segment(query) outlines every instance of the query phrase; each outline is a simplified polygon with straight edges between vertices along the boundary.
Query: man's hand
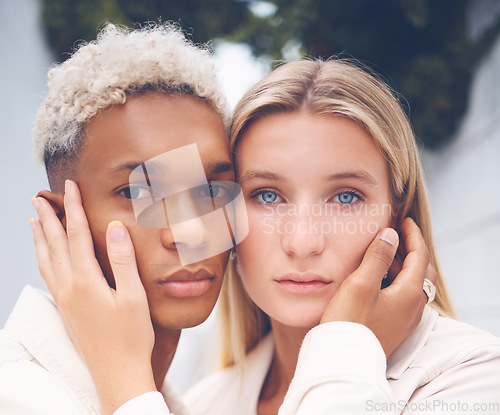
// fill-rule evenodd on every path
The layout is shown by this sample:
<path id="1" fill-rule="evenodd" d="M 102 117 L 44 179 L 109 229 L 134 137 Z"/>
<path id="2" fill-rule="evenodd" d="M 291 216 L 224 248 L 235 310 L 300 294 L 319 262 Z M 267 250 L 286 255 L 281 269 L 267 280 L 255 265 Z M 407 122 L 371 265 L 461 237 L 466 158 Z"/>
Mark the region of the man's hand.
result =
<path id="1" fill-rule="evenodd" d="M 383 278 L 391 266 L 398 247 L 399 239 L 395 229 L 386 228 L 377 235 L 368 248 L 361 264 L 357 270 L 347 277 L 333 297 L 323 315 L 322 323 L 333 321 L 350 321 L 365 325 L 375 334 L 382 346 L 388 359 L 420 322 L 427 297 L 423 291 L 423 284 L 425 277 L 436 284 L 437 273 L 430 263 L 430 256 L 419 228 L 412 219 L 407 218 L 403 221 L 401 232 L 407 253 L 400 272 L 396 276 L 390 286 L 382 290 L 380 289 Z"/>
<path id="2" fill-rule="evenodd" d="M 64 201 L 66 220 L 66 231 L 49 203 L 41 197 L 32 200 L 40 219 L 31 221 L 40 272 L 59 309 L 67 331 L 87 366 L 96 385 L 104 412 L 111 414 L 121 405 L 130 399 L 143 393 L 156 390 L 151 367 L 151 355 L 154 342 L 154 335 L 146 295 L 138 274 L 133 245 L 127 230 L 120 222 L 110 222 L 107 232 L 107 250 L 117 289 L 112 289 L 106 281 L 95 255 L 92 237 L 76 183 L 67 180 Z"/>

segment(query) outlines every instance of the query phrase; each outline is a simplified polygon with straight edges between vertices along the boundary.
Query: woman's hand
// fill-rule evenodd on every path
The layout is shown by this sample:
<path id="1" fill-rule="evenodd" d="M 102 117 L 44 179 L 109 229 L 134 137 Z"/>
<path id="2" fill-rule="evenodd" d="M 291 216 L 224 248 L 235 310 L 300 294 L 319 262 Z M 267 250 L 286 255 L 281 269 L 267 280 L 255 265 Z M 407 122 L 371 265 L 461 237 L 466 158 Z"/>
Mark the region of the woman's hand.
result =
<path id="1" fill-rule="evenodd" d="M 66 231 L 49 203 L 41 197 L 32 200 L 40 219 L 31 221 L 40 271 L 58 307 L 67 331 L 92 375 L 104 412 L 111 413 L 128 400 L 143 393 L 156 390 L 151 365 L 151 355 L 154 342 L 154 335 L 146 295 L 138 274 L 133 245 L 126 228 L 119 222 L 111 222 L 107 231 L 107 250 L 117 289 L 112 289 L 106 281 L 95 255 L 92 237 L 76 183 L 67 180 L 64 201 L 66 220 Z"/>
<path id="2" fill-rule="evenodd" d="M 399 239 L 395 229 L 387 228 L 381 231 L 369 246 L 360 267 L 344 281 L 333 297 L 323 315 L 322 323 L 334 321 L 350 321 L 365 325 L 375 334 L 382 346 L 388 359 L 393 353 L 416 327 L 420 321 L 427 298 L 423 290 L 424 279 L 428 278 L 431 282 L 436 283 L 437 273 L 430 263 L 430 256 L 419 228 L 412 219 L 407 218 L 403 221 L 401 232 L 407 253 L 400 271 L 389 286 L 382 290 L 380 289 L 382 280 L 392 264 L 398 247 Z"/>

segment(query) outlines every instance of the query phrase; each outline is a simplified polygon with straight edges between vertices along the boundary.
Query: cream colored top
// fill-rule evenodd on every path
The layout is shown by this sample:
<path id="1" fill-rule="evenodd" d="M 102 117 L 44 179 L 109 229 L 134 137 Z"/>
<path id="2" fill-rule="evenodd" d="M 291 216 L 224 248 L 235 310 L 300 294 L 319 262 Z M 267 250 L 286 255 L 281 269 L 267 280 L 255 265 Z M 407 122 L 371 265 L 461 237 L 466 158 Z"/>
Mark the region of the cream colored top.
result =
<path id="1" fill-rule="evenodd" d="M 0 331 L 0 414 L 17 415 L 101 415 L 102 413 L 96 391 L 90 375 L 64 328 L 63 323 L 50 295 L 27 285 L 21 294 L 15 307 L 7 321 L 4 329 Z M 161 394 L 157 392 L 143 395 L 140 399 L 130 401 L 119 409 L 125 408 L 123 414 L 132 413 L 143 415 L 149 412 L 138 411 L 137 407 L 144 408 L 149 404 L 153 415 L 169 414 L 169 407 L 175 415 L 187 415 L 180 396 L 173 386 L 166 380 Z"/>
<path id="2" fill-rule="evenodd" d="M 386 363 L 385 355 L 377 339 L 368 328 L 354 323 L 336 322 L 321 325 L 311 330 L 305 338 L 300 353 L 295 375 L 278 415 L 385 414 L 500 414 L 500 339 L 488 333 L 458 321 L 442 317 L 430 307 L 426 307 L 420 324 Z M 216 373 L 198 383 L 185 396 L 185 401 L 193 415 L 256 415 L 258 398 L 274 352 L 273 338 L 269 335 L 247 356 L 245 376 L 241 380 L 239 371 L 234 367 Z"/>

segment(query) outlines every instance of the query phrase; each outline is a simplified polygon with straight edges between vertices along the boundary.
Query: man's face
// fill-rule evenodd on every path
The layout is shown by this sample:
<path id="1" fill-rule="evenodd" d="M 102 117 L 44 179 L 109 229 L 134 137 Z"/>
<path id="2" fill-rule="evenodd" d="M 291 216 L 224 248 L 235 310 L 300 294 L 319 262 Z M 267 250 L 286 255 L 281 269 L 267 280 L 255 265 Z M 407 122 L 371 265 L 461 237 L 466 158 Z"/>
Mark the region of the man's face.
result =
<path id="1" fill-rule="evenodd" d="M 174 237 L 171 226 L 157 227 L 147 227 L 138 225 L 132 202 L 140 195 L 132 185 L 134 169 L 160 154 L 195 144 L 199 153 L 207 181 L 234 181 L 234 175 L 231 165 L 228 140 L 222 124 L 215 112 L 205 103 L 189 95 L 169 96 L 154 92 L 149 92 L 129 99 L 124 105 L 116 105 L 102 111 L 88 123 L 87 140 L 81 152 L 76 169 L 76 176 L 94 240 L 97 258 L 109 283 L 113 285 L 113 278 L 106 252 L 105 236 L 108 223 L 113 220 L 121 220 L 128 229 L 135 249 L 139 273 L 147 295 L 153 323 L 156 327 L 172 329 L 186 328 L 199 324 L 207 318 L 214 306 L 218 296 L 228 255 L 227 251 L 203 260 L 183 266 L 180 261 L 177 248 L 181 246 L 187 249 L 204 241 L 199 232 L 193 237 L 188 230 L 184 237 Z M 167 165 L 162 175 L 168 177 Z"/>

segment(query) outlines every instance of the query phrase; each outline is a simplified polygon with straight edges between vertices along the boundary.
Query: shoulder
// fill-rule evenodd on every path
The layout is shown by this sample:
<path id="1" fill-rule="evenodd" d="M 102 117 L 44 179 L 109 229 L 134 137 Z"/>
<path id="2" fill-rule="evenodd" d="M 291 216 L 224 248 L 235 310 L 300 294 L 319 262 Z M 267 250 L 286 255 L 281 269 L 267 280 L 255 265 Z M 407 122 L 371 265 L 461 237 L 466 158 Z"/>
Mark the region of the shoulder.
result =
<path id="1" fill-rule="evenodd" d="M 4 328 L 0 332 L 0 369 L 5 362 L 13 362 L 21 360 L 28 360 L 32 359 L 32 356 L 13 334 Z"/>
<path id="2" fill-rule="evenodd" d="M 490 401 L 498 396 L 500 388 L 500 338 L 462 322 L 443 317 L 438 317 L 433 328 L 425 342 L 405 371 L 399 379 L 399 386 L 393 385 L 399 392 L 407 393 L 411 391 L 411 402 L 430 400 L 449 402 L 463 401 L 472 402 Z"/>
<path id="3" fill-rule="evenodd" d="M 73 393 L 66 384 L 39 365 L 37 361 L 25 354 L 22 358 L 8 359 L 1 358 L 0 363 L 0 413 L 9 413 L 14 415 L 35 414 L 43 415 L 72 414 L 80 414 L 87 413 L 73 396 Z"/>
<path id="4" fill-rule="evenodd" d="M 496 365 L 500 358 L 500 338 L 482 330 L 460 321 L 438 315 L 437 311 L 426 307 L 420 324 L 401 346 L 390 358 L 388 362 L 388 378 L 397 379 L 409 372 L 419 372 L 419 378 L 423 381 L 430 381 L 445 372 L 456 368 L 482 364 L 483 365 Z M 489 366 L 481 366 L 487 371 Z"/>
<path id="5" fill-rule="evenodd" d="M 469 365 L 492 362 L 496 364 L 500 364 L 500 338 L 490 333 L 472 326 L 463 322 L 440 316 L 437 320 L 435 327 L 432 331 L 415 364 L 422 364 L 426 362 L 430 369 L 434 370 L 434 376 L 457 365 L 466 363 Z"/>
<path id="6" fill-rule="evenodd" d="M 81 373 L 83 364 L 77 354 L 49 297 L 40 291 L 28 286 L 24 289 L 7 321 L 4 329 L 0 331 L 0 413 L 7 413 L 15 415 L 34 414 L 42 415 L 75 414 L 99 414 L 99 408 L 87 397 L 94 392 L 92 383 L 87 383 L 88 387 L 82 390 L 81 386 L 85 383 Z"/>

